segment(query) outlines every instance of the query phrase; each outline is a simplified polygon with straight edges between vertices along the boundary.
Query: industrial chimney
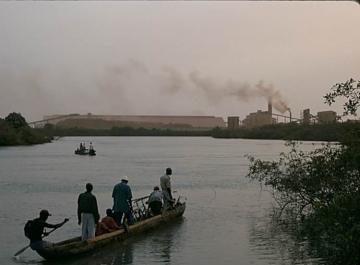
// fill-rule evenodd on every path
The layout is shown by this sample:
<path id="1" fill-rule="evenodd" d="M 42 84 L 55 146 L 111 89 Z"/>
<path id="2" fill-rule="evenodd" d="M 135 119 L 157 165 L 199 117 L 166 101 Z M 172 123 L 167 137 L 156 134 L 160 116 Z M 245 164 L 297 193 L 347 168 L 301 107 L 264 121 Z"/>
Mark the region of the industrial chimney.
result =
<path id="1" fill-rule="evenodd" d="M 292 114 L 290 108 L 288 108 L 289 113 L 290 117 L 290 124 L 292 121 Z"/>
<path id="2" fill-rule="evenodd" d="M 270 118 L 272 115 L 272 101 L 270 96 L 268 99 L 268 113 L 270 114 Z"/>

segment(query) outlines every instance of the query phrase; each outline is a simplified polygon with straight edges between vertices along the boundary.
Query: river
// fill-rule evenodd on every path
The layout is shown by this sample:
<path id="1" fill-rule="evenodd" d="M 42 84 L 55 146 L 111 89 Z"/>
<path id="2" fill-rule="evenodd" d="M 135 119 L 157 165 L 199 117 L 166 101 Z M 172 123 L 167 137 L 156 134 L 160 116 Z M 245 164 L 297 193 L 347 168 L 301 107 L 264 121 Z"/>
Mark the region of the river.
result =
<path id="1" fill-rule="evenodd" d="M 49 241 L 56 241 L 79 235 L 81 231 L 77 223 L 76 211 L 78 194 L 84 191 L 86 182 L 93 183 L 101 215 L 105 214 L 105 209 L 112 206 L 111 192 L 114 185 L 119 182 L 122 175 L 127 175 L 134 197 L 146 196 L 150 193 L 154 185 L 159 185 L 159 179 L 167 166 L 173 169 L 172 184 L 175 194 L 185 196 L 187 200 L 187 207 L 183 218 L 175 223 L 146 233 L 107 247 L 86 256 L 57 264 L 119 265 L 124 264 L 202 264 L 206 265 L 229 264 L 261 265 L 270 264 L 322 264 L 321 259 L 309 256 L 306 242 L 299 242 L 286 231 L 280 229 L 272 222 L 270 217 L 274 204 L 271 195 L 256 183 L 251 183 L 246 177 L 249 163 L 246 154 L 269 160 L 277 158 L 280 152 L 288 150 L 283 141 L 228 139 L 216 139 L 204 137 L 65 137 L 47 144 L 32 146 L 0 147 L 0 230 L 1 234 L 0 247 L 0 264 L 40 264 L 44 262 L 42 258 L 29 249 L 16 260 L 11 257 L 15 252 L 28 244 L 23 232 L 25 221 L 37 217 L 39 211 L 44 208 L 52 212 L 47 222 L 54 223 L 70 218 L 69 222 L 48 237 Z M 94 157 L 74 155 L 74 151 L 81 141 L 93 142 L 98 155 Z M 320 143 L 303 143 L 300 147 L 304 150 L 311 150 Z"/>

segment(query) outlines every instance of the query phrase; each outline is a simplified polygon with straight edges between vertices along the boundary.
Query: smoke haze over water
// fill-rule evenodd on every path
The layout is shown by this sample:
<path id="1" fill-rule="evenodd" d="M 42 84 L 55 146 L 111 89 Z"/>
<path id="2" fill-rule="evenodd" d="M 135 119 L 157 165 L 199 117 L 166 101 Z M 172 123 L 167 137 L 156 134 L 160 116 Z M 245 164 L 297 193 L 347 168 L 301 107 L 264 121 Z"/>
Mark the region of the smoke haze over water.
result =
<path id="1" fill-rule="evenodd" d="M 44 115 L 58 113 L 84 113 L 91 112 L 101 114 L 169 114 L 162 102 L 174 102 L 178 99 L 188 98 L 188 105 L 178 111 L 178 115 L 185 115 L 202 113 L 206 115 L 206 109 L 211 105 L 220 105 L 232 98 L 242 102 L 248 102 L 256 98 L 272 99 L 273 105 L 278 111 L 283 112 L 288 108 L 280 93 L 270 85 L 266 86 L 261 82 L 254 86 L 246 82 L 232 81 L 222 82 L 209 77 L 203 77 L 198 70 L 185 75 L 181 74 L 178 70 L 170 66 L 164 66 L 158 71 L 151 71 L 145 64 L 133 59 L 121 64 L 116 64 L 104 67 L 98 74 L 84 76 L 86 82 L 74 82 L 75 76 L 70 73 L 59 72 L 50 74 L 46 76 L 40 72 L 28 71 L 26 75 L 17 74 L 11 71 L 2 71 L 1 81 L 4 88 L 0 91 L 0 96 L 11 97 L 12 101 L 17 102 L 16 106 L 5 105 L 6 109 L 28 113 L 32 111 L 38 120 Z M 201 109 L 197 103 L 201 101 L 205 103 Z M 75 88 L 69 90 L 61 88 Z M 140 107 L 137 102 L 142 102 Z M 193 110 L 190 114 L 188 109 Z"/>

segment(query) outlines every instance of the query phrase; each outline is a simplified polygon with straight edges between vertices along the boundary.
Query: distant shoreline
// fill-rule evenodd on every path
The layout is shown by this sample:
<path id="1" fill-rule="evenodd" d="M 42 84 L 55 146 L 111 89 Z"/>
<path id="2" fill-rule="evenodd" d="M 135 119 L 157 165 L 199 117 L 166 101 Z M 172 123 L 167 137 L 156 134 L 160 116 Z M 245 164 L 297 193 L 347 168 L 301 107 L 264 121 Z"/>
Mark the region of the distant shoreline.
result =
<path id="1" fill-rule="evenodd" d="M 342 141 L 353 134 L 360 132 L 360 123 L 341 123 L 325 124 L 307 125 L 292 123 L 294 124 L 279 124 L 271 125 L 255 128 L 243 128 L 235 129 L 217 128 L 205 130 L 193 129 L 156 129 L 124 127 L 114 127 L 110 129 L 67 128 L 55 127 L 36 128 L 34 129 L 26 127 L 26 129 L 7 131 L 6 136 L 0 129 L 0 146 L 7 146 L 30 145 L 47 143 L 62 137 L 85 137 L 108 136 L 131 136 L 140 137 L 144 136 L 151 137 L 211 137 L 219 139 L 241 139 L 274 140 L 316 141 L 327 141 L 331 142 Z"/>
<path id="2" fill-rule="evenodd" d="M 218 128 L 203 130 L 186 128 L 186 129 L 169 128 L 165 129 L 150 128 L 115 127 L 108 129 L 67 128 L 62 128 L 54 127 L 35 130 L 42 130 L 44 134 L 53 137 L 78 136 L 152 136 L 157 137 L 161 136 L 200 137 L 210 137 L 222 139 L 245 139 L 280 140 L 318 141 L 338 141 L 350 133 L 360 131 L 360 123 L 343 123 L 323 124 L 307 125 L 293 123 L 289 124 L 277 124 L 254 128 L 244 128 L 234 129 Z"/>

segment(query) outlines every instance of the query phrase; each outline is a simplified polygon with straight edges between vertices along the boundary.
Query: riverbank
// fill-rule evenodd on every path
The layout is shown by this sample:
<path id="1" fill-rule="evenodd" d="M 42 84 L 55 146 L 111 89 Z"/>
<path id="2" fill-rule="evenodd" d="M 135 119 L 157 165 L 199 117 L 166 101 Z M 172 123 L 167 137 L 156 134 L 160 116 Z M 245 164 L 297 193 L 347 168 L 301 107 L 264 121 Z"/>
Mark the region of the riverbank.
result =
<path id="1" fill-rule="evenodd" d="M 341 141 L 347 138 L 349 133 L 360 130 L 360 123 L 354 123 L 346 122 L 344 123 L 321 124 L 307 125 L 294 123 L 286 124 L 277 124 L 248 129 L 243 128 L 232 130 L 217 128 L 211 131 L 211 136 L 215 138 L 231 138 L 254 139 L 281 140 L 317 141 Z"/>
<path id="2" fill-rule="evenodd" d="M 110 129 L 67 128 L 50 126 L 38 130 L 51 137 L 62 136 L 188 136 L 192 137 L 197 136 L 219 138 L 231 138 L 275 140 L 289 140 L 312 141 L 340 141 L 347 135 L 349 131 L 353 131 L 360 130 L 360 124 L 356 123 L 343 123 L 327 124 L 305 125 L 293 123 L 289 124 L 277 124 L 250 129 L 242 128 L 232 130 L 225 128 L 217 128 L 205 130 L 193 129 L 177 129 L 169 128 L 165 129 L 151 128 L 114 127 Z"/>
<path id="3" fill-rule="evenodd" d="M 64 128 L 51 125 L 47 125 L 43 128 L 38 128 L 34 129 L 27 126 L 15 127 L 5 120 L 0 119 L 0 146 L 24 145 L 39 144 L 50 142 L 54 138 L 70 136 L 163 136 L 196 137 L 208 137 L 230 139 L 251 139 L 274 140 L 322 141 L 344 141 L 355 132 L 360 130 L 360 123 L 352 123 L 348 122 L 344 123 L 322 124 L 308 125 L 294 123 L 286 124 L 277 124 L 254 128 L 243 128 L 235 129 L 219 128 L 209 129 L 187 128 L 183 129 L 175 128 L 152 128 L 114 127 L 110 129 L 97 129 L 81 128 L 77 127 L 73 128 Z"/>
<path id="4" fill-rule="evenodd" d="M 38 130 L 30 128 L 27 124 L 24 118 L 19 114 L 15 113 L 11 113 L 4 119 L 0 119 L 0 146 L 7 146 L 28 145 L 39 144 L 51 142 L 52 136 L 48 135 L 42 130 Z"/>

